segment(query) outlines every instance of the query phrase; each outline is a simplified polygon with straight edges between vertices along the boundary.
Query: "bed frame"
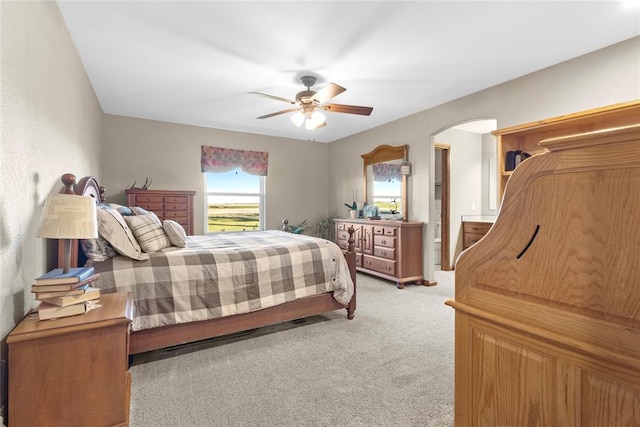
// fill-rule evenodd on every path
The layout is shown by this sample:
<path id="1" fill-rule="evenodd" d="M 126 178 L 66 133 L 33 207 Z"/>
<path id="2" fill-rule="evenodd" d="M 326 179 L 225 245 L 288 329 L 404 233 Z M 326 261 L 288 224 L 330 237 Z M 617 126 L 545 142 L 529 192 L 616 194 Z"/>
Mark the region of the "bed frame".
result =
<path id="1" fill-rule="evenodd" d="M 349 244 L 345 256 L 354 285 L 354 293 L 349 303 L 344 305 L 335 300 L 332 292 L 303 298 L 272 307 L 252 312 L 208 320 L 165 326 L 157 328 L 131 332 L 129 350 L 130 355 L 230 334 L 320 314 L 340 309 L 347 309 L 347 319 L 353 319 L 356 307 L 356 264 L 354 244 L 354 231 L 352 227 L 349 231 Z M 64 185 L 60 193 L 73 194 L 96 198 L 96 203 L 101 203 L 104 199 L 104 187 L 99 186 L 95 178 L 89 176 L 81 179 L 76 184 L 76 177 L 72 174 L 64 174 L 61 179 Z M 73 242 L 71 258 L 72 267 L 78 265 L 79 254 L 77 240 Z M 62 248 L 59 243 L 58 250 L 58 263 L 62 262 Z"/>

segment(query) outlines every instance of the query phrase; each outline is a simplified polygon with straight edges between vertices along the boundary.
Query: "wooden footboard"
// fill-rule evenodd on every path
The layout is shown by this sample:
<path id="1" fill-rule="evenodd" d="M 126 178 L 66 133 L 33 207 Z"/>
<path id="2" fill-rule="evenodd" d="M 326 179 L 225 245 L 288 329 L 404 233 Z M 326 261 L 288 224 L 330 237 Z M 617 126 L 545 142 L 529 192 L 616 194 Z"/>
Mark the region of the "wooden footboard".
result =
<path id="1" fill-rule="evenodd" d="M 333 292 L 307 297 L 256 311 L 214 319 L 166 326 L 157 328 L 130 332 L 129 354 L 135 354 L 176 345 L 188 343 L 284 322 L 341 309 L 347 309 L 347 319 L 353 319 L 356 307 L 356 259 L 354 243 L 354 230 L 352 226 L 349 230 L 348 247 L 345 256 L 354 286 L 354 292 L 350 302 L 346 305 L 339 303 L 333 296 Z M 76 184 L 76 177 L 71 174 L 66 174 L 61 178 L 64 185 L 63 193 L 87 196 L 95 198 L 97 203 L 101 203 L 103 199 L 104 188 L 98 185 L 97 181 L 91 177 L 85 177 Z M 71 258 L 73 267 L 78 266 L 79 253 L 77 241 L 74 241 Z M 63 248 L 59 247 L 59 255 Z"/>
<path id="2" fill-rule="evenodd" d="M 350 302 L 346 305 L 339 303 L 333 296 L 333 292 L 311 296 L 252 312 L 240 314 L 202 321 L 179 324 L 132 332 L 130 336 L 129 355 L 135 354 L 181 344 L 203 340 L 298 319 L 344 308 L 347 310 L 347 319 L 353 319 L 356 307 L 356 283 L 355 252 L 352 244 L 351 249 L 344 254 L 346 258 L 354 285 L 354 292 Z"/>

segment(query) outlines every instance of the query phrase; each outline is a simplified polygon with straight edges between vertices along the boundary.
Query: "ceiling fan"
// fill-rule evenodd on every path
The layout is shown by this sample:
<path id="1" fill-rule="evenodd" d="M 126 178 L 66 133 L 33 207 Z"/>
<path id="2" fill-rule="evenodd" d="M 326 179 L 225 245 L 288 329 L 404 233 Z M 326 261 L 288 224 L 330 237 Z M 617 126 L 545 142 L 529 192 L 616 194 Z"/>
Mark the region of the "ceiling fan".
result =
<path id="1" fill-rule="evenodd" d="M 283 110 L 258 117 L 256 119 L 264 119 L 291 112 L 295 112 L 291 119 L 295 125 L 299 127 L 304 123 L 307 130 L 315 129 L 326 125 L 325 116 L 318 110 L 323 110 L 332 112 L 362 115 L 370 115 L 373 109 L 372 107 L 327 103 L 331 99 L 345 91 L 347 89 L 337 84 L 331 83 L 316 92 L 310 89 L 316 83 L 317 78 L 313 76 L 301 76 L 302 83 L 307 89 L 297 93 L 294 100 L 284 98 L 258 92 L 249 92 L 249 93 L 289 103 L 296 106 L 296 107 Z"/>

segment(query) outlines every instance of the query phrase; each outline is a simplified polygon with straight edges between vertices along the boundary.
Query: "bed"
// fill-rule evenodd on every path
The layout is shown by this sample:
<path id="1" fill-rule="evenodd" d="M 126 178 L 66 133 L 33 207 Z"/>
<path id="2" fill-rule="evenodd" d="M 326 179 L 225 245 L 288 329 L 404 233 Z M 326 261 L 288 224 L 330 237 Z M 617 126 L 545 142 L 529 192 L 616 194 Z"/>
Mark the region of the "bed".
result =
<path id="1" fill-rule="evenodd" d="M 100 276 L 95 286 L 104 292 L 129 292 L 134 296 L 134 318 L 130 340 L 129 355 L 220 336 L 346 308 L 348 320 L 353 319 L 356 307 L 355 272 L 355 256 L 352 233 L 349 248 L 343 252 L 335 243 L 312 237 L 273 230 L 215 234 L 200 236 L 175 235 L 164 225 L 170 244 L 150 253 L 142 251 L 130 253 L 131 249 L 118 247 L 118 254 L 84 260 L 82 255 L 85 242 L 72 245 L 72 266 L 92 265 Z M 98 205 L 98 218 L 101 237 L 112 237 L 105 227 L 105 218 L 117 217 L 112 210 L 123 212 L 131 208 L 106 204 L 103 197 L 104 190 L 93 177 L 84 177 L 77 182 L 74 175 L 66 174 L 61 178 L 64 186 L 61 192 L 95 198 Z M 154 214 L 134 209 L 132 217 L 122 216 L 135 232 L 140 221 Z M 174 246 L 174 239 L 178 240 L 184 247 Z M 141 233 L 135 238 L 145 244 Z"/>

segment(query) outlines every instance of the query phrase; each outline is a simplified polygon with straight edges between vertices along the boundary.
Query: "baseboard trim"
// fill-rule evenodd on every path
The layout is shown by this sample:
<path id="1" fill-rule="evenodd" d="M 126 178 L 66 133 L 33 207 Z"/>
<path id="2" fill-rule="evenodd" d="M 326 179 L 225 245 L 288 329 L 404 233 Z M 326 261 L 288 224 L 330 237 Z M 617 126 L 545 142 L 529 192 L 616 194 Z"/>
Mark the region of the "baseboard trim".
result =
<path id="1" fill-rule="evenodd" d="M 430 287 L 431 286 L 435 286 L 437 285 L 437 281 L 436 280 L 432 280 L 424 279 L 422 282 L 423 285 L 426 286 Z"/>

